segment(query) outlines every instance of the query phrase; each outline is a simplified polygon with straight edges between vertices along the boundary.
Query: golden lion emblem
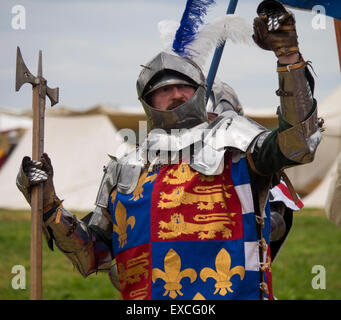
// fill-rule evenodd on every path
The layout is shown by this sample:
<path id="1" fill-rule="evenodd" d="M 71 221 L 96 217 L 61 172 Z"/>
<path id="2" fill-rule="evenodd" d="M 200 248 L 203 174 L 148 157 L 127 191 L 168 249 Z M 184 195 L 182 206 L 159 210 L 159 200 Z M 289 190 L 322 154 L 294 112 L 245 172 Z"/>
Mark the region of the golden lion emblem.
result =
<path id="1" fill-rule="evenodd" d="M 173 185 L 178 185 L 189 181 L 199 174 L 199 177 L 200 181 L 206 181 L 210 182 L 214 181 L 215 177 L 216 176 L 207 176 L 197 172 L 191 169 L 189 165 L 185 163 L 181 163 L 176 169 L 170 169 L 165 177 L 164 176 L 163 182 Z"/>
<path id="2" fill-rule="evenodd" d="M 225 190 L 233 186 L 212 185 L 214 186 L 198 186 L 193 188 L 194 193 L 186 192 L 183 186 L 176 187 L 170 194 L 163 192 L 160 193 L 160 200 L 158 204 L 158 208 L 165 209 L 174 208 L 184 204 L 197 204 L 197 208 L 200 210 L 212 210 L 215 204 L 219 203 L 222 208 L 227 209 L 223 194 L 226 198 L 230 198 L 232 196 Z"/>
<path id="3" fill-rule="evenodd" d="M 148 171 L 146 171 L 142 173 L 138 181 L 138 183 L 133 193 L 132 199 L 131 197 L 130 200 L 136 201 L 143 197 L 143 193 L 144 189 L 143 187 L 147 182 L 151 183 L 156 179 L 157 175 L 156 173 L 147 177 L 148 173 Z"/>
<path id="4" fill-rule="evenodd" d="M 185 163 L 181 163 L 176 169 L 170 169 L 165 177 L 164 176 L 163 182 L 174 185 L 182 184 L 182 183 L 190 181 L 195 176 L 199 173 L 194 171 L 190 168 L 190 166 Z"/>
<path id="5" fill-rule="evenodd" d="M 141 282 L 142 276 L 146 279 L 148 278 L 148 270 L 146 267 L 148 266 L 149 262 L 147 258 L 149 256 L 149 252 L 143 252 L 141 255 L 135 258 L 128 260 L 127 265 L 127 269 L 125 269 L 123 263 L 118 263 L 118 265 L 119 279 L 122 284 L 122 288 L 126 285 L 127 281 L 130 285 L 137 282 Z"/>
<path id="6" fill-rule="evenodd" d="M 179 213 L 176 213 L 171 216 L 171 220 L 169 222 L 161 221 L 159 223 L 160 228 L 169 231 L 167 232 L 160 230 L 158 233 L 159 238 L 164 239 L 172 239 L 184 234 L 191 234 L 198 233 L 198 238 L 202 240 L 207 239 L 214 239 L 217 232 L 221 232 L 222 236 L 227 239 L 231 237 L 232 233 L 230 229 L 225 225 L 235 225 L 235 221 L 232 221 L 230 217 L 232 217 L 237 213 L 215 213 L 206 215 L 202 214 L 195 215 L 193 219 L 194 221 L 203 222 L 207 223 L 196 223 L 186 222 L 183 215 Z"/>

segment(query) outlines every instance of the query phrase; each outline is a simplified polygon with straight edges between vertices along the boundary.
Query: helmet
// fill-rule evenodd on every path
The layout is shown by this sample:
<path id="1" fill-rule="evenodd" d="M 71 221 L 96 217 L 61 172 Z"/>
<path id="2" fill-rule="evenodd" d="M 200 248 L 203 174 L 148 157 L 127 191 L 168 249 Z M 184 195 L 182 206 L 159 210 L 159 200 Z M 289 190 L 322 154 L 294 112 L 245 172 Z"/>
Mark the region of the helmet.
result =
<path id="1" fill-rule="evenodd" d="M 216 78 L 212 88 L 211 94 L 207 103 L 206 108 L 207 112 L 211 113 L 220 114 L 224 112 L 230 110 L 235 110 L 238 114 L 243 116 L 244 112 L 242 107 L 239 101 L 238 97 L 233 88 L 232 88 L 224 82 L 223 82 Z"/>
<path id="2" fill-rule="evenodd" d="M 165 70 L 160 72 L 159 76 L 154 76 L 153 78 L 147 86 L 145 90 L 144 96 L 147 101 L 148 97 L 151 93 L 160 88 L 168 85 L 172 85 L 179 84 L 188 85 L 192 86 L 196 88 L 198 87 L 196 83 L 189 78 L 175 71 L 169 70 Z"/>
<path id="3" fill-rule="evenodd" d="M 148 125 L 149 129 L 160 128 L 169 131 L 172 129 L 191 128 L 203 122 L 207 121 L 206 102 L 206 82 L 205 77 L 199 66 L 187 57 L 182 57 L 171 54 L 165 52 L 161 52 L 148 63 L 144 65 L 137 81 L 137 89 L 138 97 L 141 102 L 147 116 Z M 148 98 L 149 94 L 158 89 L 164 86 L 173 84 L 184 84 L 194 86 L 196 90 L 193 96 L 185 103 L 171 110 L 159 110 L 151 106 L 150 102 Z"/>

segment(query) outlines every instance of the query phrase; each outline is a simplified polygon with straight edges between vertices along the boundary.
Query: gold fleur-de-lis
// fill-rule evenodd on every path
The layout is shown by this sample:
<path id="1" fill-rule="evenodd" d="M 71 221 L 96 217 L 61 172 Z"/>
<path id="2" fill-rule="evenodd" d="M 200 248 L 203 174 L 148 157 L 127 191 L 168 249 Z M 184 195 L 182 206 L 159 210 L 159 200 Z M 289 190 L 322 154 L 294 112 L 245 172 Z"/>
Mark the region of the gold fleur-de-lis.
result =
<path id="1" fill-rule="evenodd" d="M 192 300 L 206 300 L 204 296 L 200 293 L 198 292 L 193 298 Z"/>
<path id="2" fill-rule="evenodd" d="M 118 239 L 119 241 L 119 248 L 123 248 L 124 246 L 127 242 L 127 228 L 129 224 L 132 230 L 133 229 L 135 224 L 135 218 L 136 217 L 132 216 L 127 219 L 127 215 L 126 210 L 122 203 L 118 200 L 115 212 L 115 216 L 116 222 L 118 224 L 113 224 L 113 231 L 119 235 Z"/>
<path id="3" fill-rule="evenodd" d="M 184 278 L 189 276 L 191 283 L 196 280 L 197 274 L 195 270 L 191 268 L 188 268 L 182 271 L 181 272 L 181 260 L 178 254 L 171 248 L 166 255 L 164 261 L 164 272 L 158 268 L 154 268 L 152 271 L 152 281 L 155 282 L 159 278 L 165 281 L 164 289 L 165 289 L 163 296 L 169 295 L 172 299 L 176 298 L 178 294 L 182 296 L 184 294 L 179 290 L 183 287 L 179 282 Z"/>
<path id="4" fill-rule="evenodd" d="M 222 248 L 217 255 L 215 261 L 216 271 L 212 269 L 207 267 L 201 270 L 200 275 L 201 279 L 205 282 L 210 277 L 216 280 L 215 289 L 216 287 L 214 294 L 218 293 L 223 296 L 225 296 L 229 290 L 232 294 L 233 290 L 231 289 L 232 283 L 230 280 L 233 275 L 238 274 L 240 275 L 241 280 L 243 280 L 245 273 L 245 269 L 241 266 L 237 266 L 231 269 L 230 270 L 231 264 L 231 258 L 228 252 L 223 248 Z"/>

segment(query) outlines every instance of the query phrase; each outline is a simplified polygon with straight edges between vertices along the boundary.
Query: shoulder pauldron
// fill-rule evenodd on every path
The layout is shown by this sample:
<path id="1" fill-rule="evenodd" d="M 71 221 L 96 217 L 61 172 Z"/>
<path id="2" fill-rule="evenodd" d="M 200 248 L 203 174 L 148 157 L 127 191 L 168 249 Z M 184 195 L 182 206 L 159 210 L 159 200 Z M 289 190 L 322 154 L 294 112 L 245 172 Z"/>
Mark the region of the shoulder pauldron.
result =
<path id="1" fill-rule="evenodd" d="M 235 111 L 226 111 L 218 116 L 208 127 L 208 133 L 204 139 L 204 143 L 209 145 L 216 150 L 220 150 L 226 147 L 235 148 L 241 151 L 246 152 L 246 151 L 257 136 L 264 132 L 269 130 L 264 127 L 250 119 L 246 117 L 238 115 Z"/>
<path id="2" fill-rule="evenodd" d="M 121 166 L 118 162 L 116 158 L 112 158 L 108 164 L 108 165 L 104 167 L 103 172 L 104 170 L 104 173 L 98 193 L 96 199 L 95 205 L 103 208 L 107 208 L 109 196 L 113 188 L 117 185 L 119 174 L 120 174 Z"/>

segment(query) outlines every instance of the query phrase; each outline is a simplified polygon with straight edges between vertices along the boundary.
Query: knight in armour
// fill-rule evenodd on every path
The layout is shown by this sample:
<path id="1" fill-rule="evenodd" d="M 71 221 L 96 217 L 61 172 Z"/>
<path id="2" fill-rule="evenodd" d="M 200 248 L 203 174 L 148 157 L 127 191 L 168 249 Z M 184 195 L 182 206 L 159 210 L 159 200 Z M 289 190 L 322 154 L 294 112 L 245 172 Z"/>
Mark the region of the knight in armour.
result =
<path id="1" fill-rule="evenodd" d="M 284 168 L 311 163 L 321 138 L 317 115 L 317 103 L 313 96 L 314 80 L 299 49 L 294 16 L 278 2 L 266 0 L 259 5 L 254 23 L 253 39 L 261 49 L 273 51 L 276 57 L 279 88 L 276 92 L 281 103 L 277 110 L 279 127 L 271 131 L 244 116 L 236 92 L 226 84 L 218 80 L 214 83 L 212 93 L 206 102 L 206 78 L 198 64 L 188 57 L 162 51 L 143 66 L 137 81 L 137 94 L 147 116 L 149 133 L 137 150 L 118 159 L 112 158 L 105 167 L 94 210 L 81 220 L 64 207 L 53 186 L 53 165 L 47 154 L 43 154 L 40 162 L 24 157 L 17 178 L 17 185 L 30 204 L 30 186 L 43 182 L 44 195 L 43 231 L 50 249 L 55 245 L 67 256 L 84 277 L 98 271 L 109 272 L 113 282 L 120 291 L 122 299 L 244 299 L 273 299 L 271 272 L 271 265 L 291 228 L 292 212 L 279 202 L 271 204 L 271 189 L 280 183 Z"/>

